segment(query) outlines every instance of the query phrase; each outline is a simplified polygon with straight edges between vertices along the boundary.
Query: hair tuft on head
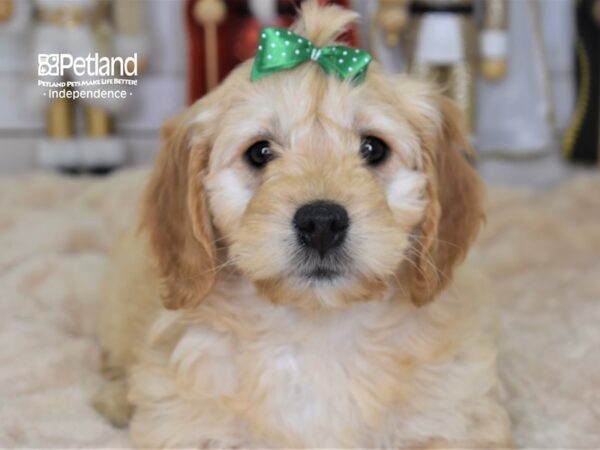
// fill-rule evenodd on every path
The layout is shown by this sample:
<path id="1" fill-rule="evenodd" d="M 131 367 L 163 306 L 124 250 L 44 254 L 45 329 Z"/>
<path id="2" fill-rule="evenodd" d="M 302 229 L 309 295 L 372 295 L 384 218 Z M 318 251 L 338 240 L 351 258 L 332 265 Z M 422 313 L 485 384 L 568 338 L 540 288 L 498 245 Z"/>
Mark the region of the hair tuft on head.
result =
<path id="1" fill-rule="evenodd" d="M 324 6 L 320 5 L 318 0 L 307 0 L 301 4 L 299 20 L 293 26 L 293 31 L 307 38 L 316 46 L 321 47 L 333 44 L 340 35 L 347 31 L 350 25 L 358 20 L 359 14 L 351 10 L 340 7 L 336 5 L 330 5 Z"/>

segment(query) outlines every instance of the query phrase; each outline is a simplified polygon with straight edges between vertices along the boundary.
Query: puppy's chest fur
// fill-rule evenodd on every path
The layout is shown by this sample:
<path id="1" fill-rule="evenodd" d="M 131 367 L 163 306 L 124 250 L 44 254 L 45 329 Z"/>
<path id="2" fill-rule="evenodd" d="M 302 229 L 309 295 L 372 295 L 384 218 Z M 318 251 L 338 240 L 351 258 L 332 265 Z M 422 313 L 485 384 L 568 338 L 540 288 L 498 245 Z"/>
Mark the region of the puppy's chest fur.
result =
<path id="1" fill-rule="evenodd" d="M 219 286 L 205 304 L 193 312 L 166 314 L 158 319 L 156 329 L 171 336 L 168 351 L 160 351 L 168 368 L 167 394 L 185 400 L 187 414 L 195 418 L 194 435 L 200 440 L 222 445 L 311 446 L 390 446 L 420 441 L 430 432 L 449 439 L 459 440 L 471 413 L 466 405 L 474 396 L 485 397 L 493 384 L 493 354 L 489 340 L 473 325 L 484 326 L 478 312 L 449 297 L 419 310 L 402 299 L 393 298 L 380 302 L 357 304 L 344 309 L 312 311 L 299 310 L 288 306 L 274 306 L 257 297 L 251 287 L 231 284 Z M 218 417 L 220 433 L 228 437 L 215 438 L 214 417 Z M 487 359 L 480 356 L 487 352 L 491 353 Z M 198 443 L 183 441 L 184 446 Z"/>

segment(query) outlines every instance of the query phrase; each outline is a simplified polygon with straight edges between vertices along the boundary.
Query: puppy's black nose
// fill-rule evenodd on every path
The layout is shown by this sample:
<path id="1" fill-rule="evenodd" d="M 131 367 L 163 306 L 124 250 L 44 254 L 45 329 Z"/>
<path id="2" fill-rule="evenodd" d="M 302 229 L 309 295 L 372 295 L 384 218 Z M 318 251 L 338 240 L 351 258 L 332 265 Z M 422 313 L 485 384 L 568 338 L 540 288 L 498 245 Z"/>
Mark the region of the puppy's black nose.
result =
<path id="1" fill-rule="evenodd" d="M 341 206 L 335 203 L 329 201 L 319 200 L 304 205 L 297 210 L 294 216 L 293 222 L 296 229 L 299 240 L 308 247 L 315 249 L 322 258 L 329 250 L 342 244 L 349 226 L 349 218 L 346 210 Z"/>

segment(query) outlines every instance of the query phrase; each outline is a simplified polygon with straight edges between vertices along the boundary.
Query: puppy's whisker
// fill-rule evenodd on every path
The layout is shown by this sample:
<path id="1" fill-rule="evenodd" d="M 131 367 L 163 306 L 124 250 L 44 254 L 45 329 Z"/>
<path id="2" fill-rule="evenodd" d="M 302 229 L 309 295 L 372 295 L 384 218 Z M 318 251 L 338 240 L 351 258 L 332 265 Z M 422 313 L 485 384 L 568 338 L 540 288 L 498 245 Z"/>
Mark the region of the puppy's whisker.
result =
<path id="1" fill-rule="evenodd" d="M 445 240 L 434 237 L 432 238 L 428 238 L 433 242 L 448 245 L 456 249 L 460 249 L 463 247 L 461 247 L 455 243 Z M 426 239 L 422 236 L 412 236 L 413 241 L 417 243 L 422 244 L 424 239 Z"/>
<path id="2" fill-rule="evenodd" d="M 451 276 L 441 271 L 435 263 L 431 256 L 426 253 L 417 251 L 415 248 L 410 248 L 408 254 L 410 256 L 415 256 L 420 259 L 426 264 L 435 272 L 437 276 L 441 278 L 445 281 L 449 281 Z M 420 274 L 424 277 L 426 277 L 424 270 L 420 267 L 413 261 L 409 259 L 407 260 L 414 268 L 418 270 Z M 410 251 L 413 251 L 412 255 L 411 255 Z"/>
<path id="3" fill-rule="evenodd" d="M 233 234 L 221 234 L 218 238 L 214 239 L 214 242 L 217 243 L 228 240 L 231 240 L 233 236 Z"/>
<path id="4" fill-rule="evenodd" d="M 422 256 L 424 256 L 424 260 L 436 273 L 439 276 L 447 281 L 451 278 L 445 273 L 441 271 L 435 263 L 431 256 L 430 256 L 426 254 Z"/>
<path id="5" fill-rule="evenodd" d="M 234 265 L 236 261 L 233 257 L 223 263 L 204 271 L 192 276 L 184 278 L 186 280 L 192 280 L 203 277 L 208 274 L 217 274 L 225 269 Z"/>
<path id="6" fill-rule="evenodd" d="M 431 260 L 427 255 L 422 252 L 419 252 L 414 249 L 410 249 L 413 253 L 408 252 L 408 256 L 414 256 L 422 260 L 426 263 L 439 275 L 441 273 L 437 267 Z M 423 267 L 422 267 L 414 261 L 407 257 L 406 261 L 413 267 L 414 267 L 421 276 L 426 279 L 427 275 Z"/>
<path id="7" fill-rule="evenodd" d="M 426 279 L 426 275 L 423 269 L 417 264 L 409 258 L 407 258 L 406 261 L 409 264 L 422 276 Z M 417 254 L 413 255 L 416 256 L 420 256 Z"/>

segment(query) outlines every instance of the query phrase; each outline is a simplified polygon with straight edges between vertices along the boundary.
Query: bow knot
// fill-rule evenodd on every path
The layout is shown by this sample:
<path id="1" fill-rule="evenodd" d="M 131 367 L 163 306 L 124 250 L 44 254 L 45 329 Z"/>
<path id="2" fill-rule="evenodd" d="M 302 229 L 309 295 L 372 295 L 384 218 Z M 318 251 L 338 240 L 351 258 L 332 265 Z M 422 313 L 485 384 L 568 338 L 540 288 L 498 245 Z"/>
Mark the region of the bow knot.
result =
<path id="1" fill-rule="evenodd" d="M 311 53 L 311 60 L 316 61 L 318 61 L 319 58 L 321 53 L 321 49 L 314 47 Z"/>
<path id="2" fill-rule="evenodd" d="M 311 60 L 319 64 L 326 73 L 333 73 L 343 80 L 351 80 L 357 82 L 363 81 L 372 58 L 366 51 L 341 45 L 329 46 L 321 48 L 314 46 L 312 42 L 284 28 L 265 28 L 261 32 L 258 48 L 252 70 L 251 80 L 253 81 L 283 70 L 289 70 Z"/>

